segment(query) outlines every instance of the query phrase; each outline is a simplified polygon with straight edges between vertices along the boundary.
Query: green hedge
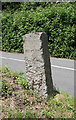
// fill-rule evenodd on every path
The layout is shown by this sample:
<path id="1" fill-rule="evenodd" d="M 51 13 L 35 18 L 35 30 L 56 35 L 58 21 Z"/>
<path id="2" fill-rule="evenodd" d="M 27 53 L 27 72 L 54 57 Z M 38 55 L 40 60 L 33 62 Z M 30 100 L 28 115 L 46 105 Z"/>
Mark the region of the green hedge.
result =
<path id="1" fill-rule="evenodd" d="M 40 3 L 34 2 L 33 3 L 29 2 L 30 3 L 21 3 L 21 4 L 18 9 L 14 10 L 10 10 L 10 11 L 6 9 L 3 10 L 2 25 L 2 50 L 5 51 L 19 52 L 22 53 L 23 51 L 23 43 L 22 36 L 25 34 L 32 32 L 46 32 L 49 38 L 49 44 L 48 44 L 51 57 L 52 56 L 64 58 L 69 58 L 76 59 L 76 52 L 75 29 L 76 25 L 75 23 L 76 19 L 75 10 L 75 6 L 76 2 L 74 3 L 65 2 L 63 3 L 53 3 L 53 4 L 48 2 L 44 3 Z M 17 5 L 17 3 L 13 3 L 15 4 Z M 17 8 L 17 6 L 15 7 Z M 14 9 L 13 7 L 12 9 Z M 12 11 L 14 12 L 11 12 Z"/>

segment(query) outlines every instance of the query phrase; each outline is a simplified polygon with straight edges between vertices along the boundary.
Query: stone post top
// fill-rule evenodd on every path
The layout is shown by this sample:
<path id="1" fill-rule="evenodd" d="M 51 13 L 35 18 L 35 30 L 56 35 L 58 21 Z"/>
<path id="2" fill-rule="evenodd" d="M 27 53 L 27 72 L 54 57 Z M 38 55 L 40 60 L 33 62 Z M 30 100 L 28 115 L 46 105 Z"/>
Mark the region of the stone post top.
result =
<path id="1" fill-rule="evenodd" d="M 44 32 L 31 32 L 33 33 L 28 33 L 22 36 L 23 37 L 23 41 L 25 41 L 26 37 L 36 37 L 36 35 L 40 37 L 40 40 L 42 36 L 45 36 L 45 38 L 48 38 L 47 34 Z"/>
<path id="2" fill-rule="evenodd" d="M 28 33 L 24 35 L 23 34 L 23 38 L 25 36 L 36 34 L 37 35 L 45 34 L 46 36 L 46 33 L 44 32 L 31 32 L 33 33 Z"/>

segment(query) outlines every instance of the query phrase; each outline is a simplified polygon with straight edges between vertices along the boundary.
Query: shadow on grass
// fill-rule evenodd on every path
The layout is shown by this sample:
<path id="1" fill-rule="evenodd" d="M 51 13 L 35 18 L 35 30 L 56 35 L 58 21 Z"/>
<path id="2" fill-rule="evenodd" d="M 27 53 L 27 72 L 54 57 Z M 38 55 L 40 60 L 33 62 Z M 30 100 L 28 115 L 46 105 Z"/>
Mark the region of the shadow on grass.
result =
<path id="1" fill-rule="evenodd" d="M 58 91 L 54 85 L 53 87 L 53 96 L 57 96 L 55 95 L 60 94 L 59 89 Z"/>

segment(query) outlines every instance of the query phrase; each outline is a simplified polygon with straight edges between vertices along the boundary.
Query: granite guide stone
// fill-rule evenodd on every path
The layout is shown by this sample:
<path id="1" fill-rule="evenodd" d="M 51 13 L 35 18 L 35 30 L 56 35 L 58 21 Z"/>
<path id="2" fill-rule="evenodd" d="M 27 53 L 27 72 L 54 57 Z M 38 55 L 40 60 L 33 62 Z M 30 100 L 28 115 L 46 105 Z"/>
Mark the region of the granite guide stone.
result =
<path id="1" fill-rule="evenodd" d="M 32 33 L 26 34 L 23 36 L 23 40 L 24 44 L 23 43 L 24 50 L 24 54 L 25 64 L 26 68 L 25 66 L 25 72 L 26 78 L 28 82 L 29 89 L 32 89 L 37 93 L 44 98 L 48 97 L 47 96 L 52 94 L 53 92 L 53 85 L 51 73 L 50 61 L 50 57 L 48 47 L 48 37 L 45 32 L 35 32 L 37 33 Z"/>

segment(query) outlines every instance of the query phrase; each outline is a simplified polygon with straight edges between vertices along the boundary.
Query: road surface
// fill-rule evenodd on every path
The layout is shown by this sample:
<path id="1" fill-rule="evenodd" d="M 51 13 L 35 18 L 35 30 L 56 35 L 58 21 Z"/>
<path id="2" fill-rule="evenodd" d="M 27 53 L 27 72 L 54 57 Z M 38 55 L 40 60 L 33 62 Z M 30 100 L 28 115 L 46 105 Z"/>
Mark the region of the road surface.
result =
<path id="1" fill-rule="evenodd" d="M 74 96 L 75 91 L 74 88 L 76 88 L 75 76 L 76 70 L 75 65 L 76 61 L 75 60 L 63 59 L 50 57 L 51 65 L 52 74 L 53 84 L 56 88 L 57 89 L 61 90 L 59 91 L 64 91 L 68 93 L 70 96 Z M 0 65 L 2 64 L 2 67 L 6 67 L 4 66 L 7 65 L 9 69 L 10 70 L 19 72 L 23 72 L 25 76 L 25 67 L 24 54 L 20 54 L 5 52 L 0 52 L 0 57 L 1 57 L 0 61 L 2 60 L 2 62 L 0 62 Z"/>

